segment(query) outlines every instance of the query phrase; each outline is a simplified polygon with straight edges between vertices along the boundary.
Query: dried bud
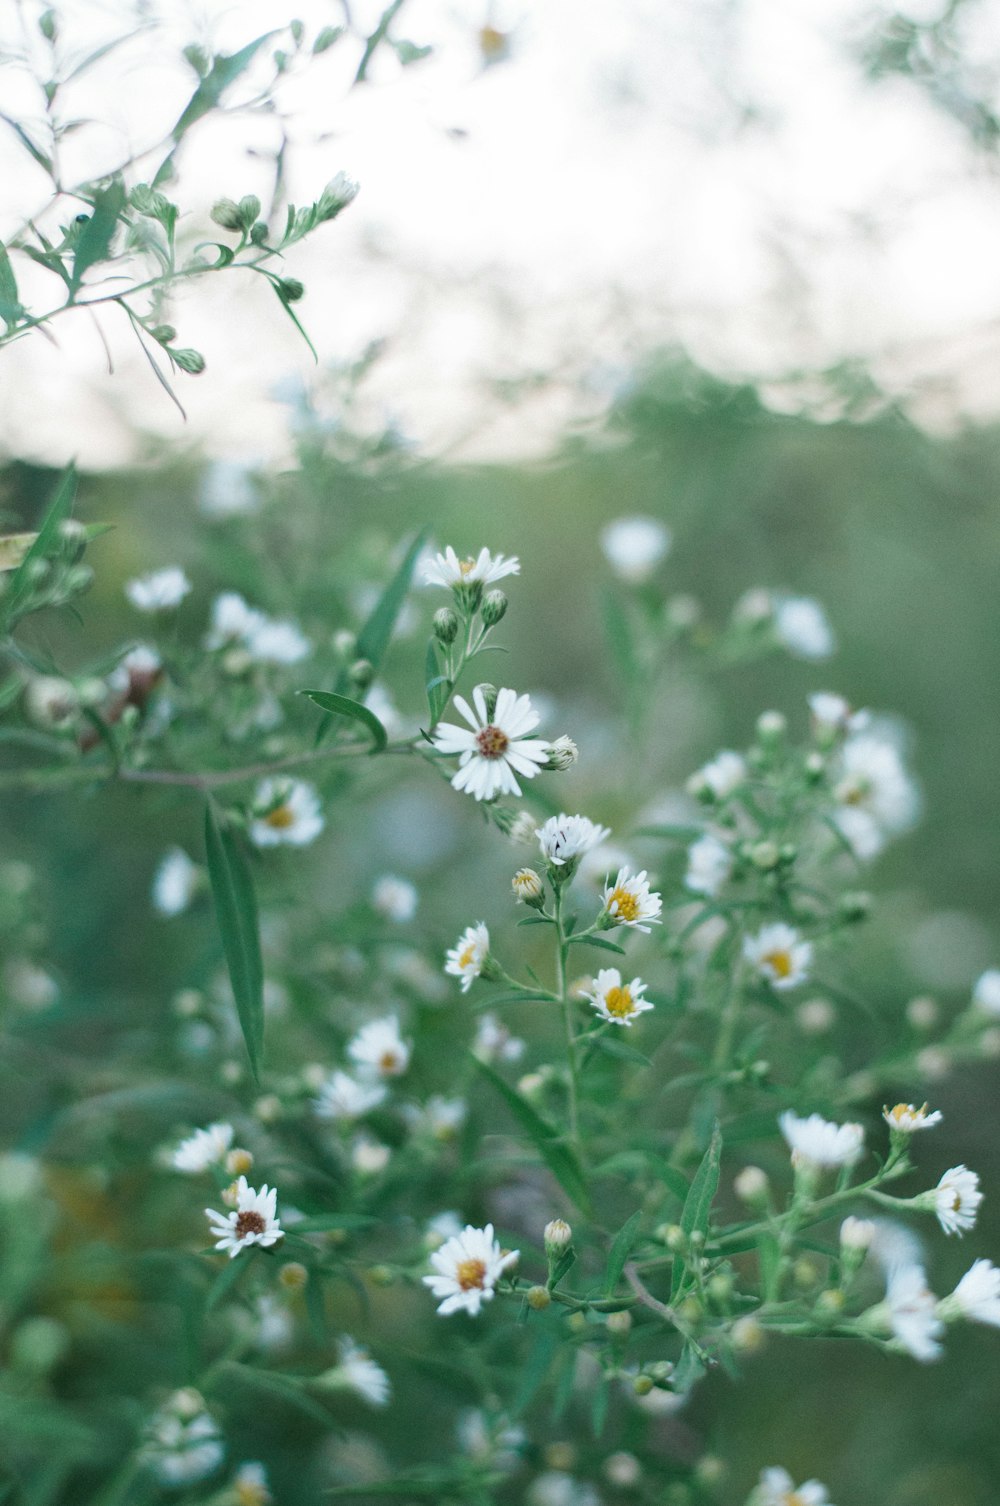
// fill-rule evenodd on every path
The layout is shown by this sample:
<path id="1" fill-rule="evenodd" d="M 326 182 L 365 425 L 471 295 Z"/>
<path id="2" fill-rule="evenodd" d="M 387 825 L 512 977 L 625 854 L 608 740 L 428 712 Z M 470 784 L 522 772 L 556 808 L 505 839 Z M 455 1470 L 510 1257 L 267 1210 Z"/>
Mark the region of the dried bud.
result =
<path id="1" fill-rule="evenodd" d="M 494 626 L 500 622 L 506 613 L 508 606 L 508 599 L 503 591 L 495 589 L 486 593 L 482 601 L 480 610 L 483 622 L 488 627 Z"/>
<path id="2" fill-rule="evenodd" d="M 294 1261 L 284 1263 L 280 1268 L 278 1275 L 279 1282 L 286 1291 L 296 1293 L 302 1291 L 308 1283 L 308 1270 L 302 1263 Z"/>
<path id="3" fill-rule="evenodd" d="M 451 607 L 442 607 L 435 612 L 433 619 L 433 632 L 438 641 L 445 645 L 449 645 L 454 642 L 459 632 L 460 624 L 458 616 Z"/>

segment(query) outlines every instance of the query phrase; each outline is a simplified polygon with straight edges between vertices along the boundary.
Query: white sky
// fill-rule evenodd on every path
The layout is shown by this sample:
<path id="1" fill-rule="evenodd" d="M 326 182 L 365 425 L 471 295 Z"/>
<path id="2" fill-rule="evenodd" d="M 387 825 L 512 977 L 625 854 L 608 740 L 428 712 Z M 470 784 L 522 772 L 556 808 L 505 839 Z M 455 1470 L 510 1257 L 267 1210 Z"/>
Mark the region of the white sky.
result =
<path id="1" fill-rule="evenodd" d="M 288 258 L 287 271 L 308 285 L 300 311 L 324 363 L 351 360 L 375 337 L 388 343 L 371 385 L 373 404 L 428 450 L 481 454 L 537 453 L 563 424 L 593 409 L 643 350 L 678 341 L 711 370 L 766 379 L 773 402 L 795 402 L 779 379 L 847 358 L 863 358 L 920 420 L 937 425 L 1000 408 L 1000 182 L 971 155 L 965 135 L 904 83 L 864 82 L 849 45 L 878 12 L 865 0 L 510 0 L 410 0 L 393 34 L 436 45 L 433 58 L 402 71 L 387 57 L 365 88 L 346 89 L 357 55 L 351 44 L 336 46 L 278 95 L 292 137 L 291 198 L 307 202 L 342 167 L 363 183 L 357 202 Z M 0 353 L 0 449 L 29 458 L 113 465 L 148 452 L 151 441 L 232 458 L 284 458 L 287 410 L 268 394 L 278 379 L 315 380 L 313 362 L 272 297 L 243 278 L 208 278 L 176 303 L 179 342 L 204 350 L 208 372 L 175 382 L 190 417 L 183 425 L 114 314 L 100 316 L 117 368 L 111 377 L 89 315 L 57 323 L 57 350 L 36 335 Z M 109 58 L 67 98 L 68 113 L 104 121 L 70 137 L 68 175 L 95 174 L 171 127 L 194 79 L 171 58 L 196 37 L 227 53 L 296 15 L 313 31 L 340 18 L 336 0 L 149 1 L 162 27 Z M 195 132 L 184 152 L 175 197 L 202 216 L 217 195 L 267 194 L 268 168 L 247 149 L 274 144 L 273 122 L 239 115 Z M 45 201 L 45 180 L 11 139 L 0 136 L 0 237 Z M 62 6 L 67 43 L 100 39 L 115 28 L 125 0 L 69 0 Z M 0 70 L 0 109 L 27 122 L 38 115 L 37 93 L 13 64 Z M 499 411 L 486 395 L 490 382 L 557 373 L 533 398 Z M 512 36 L 510 61 L 482 69 L 477 34 L 487 15 Z M 973 8 L 983 54 L 1000 32 L 994 0 Z M 0 43 L 15 41 L 17 5 L 1 0 Z M 934 14 L 933 0 L 909 0 L 910 13 Z M 355 15 L 377 15 L 379 6 L 355 0 Z"/>

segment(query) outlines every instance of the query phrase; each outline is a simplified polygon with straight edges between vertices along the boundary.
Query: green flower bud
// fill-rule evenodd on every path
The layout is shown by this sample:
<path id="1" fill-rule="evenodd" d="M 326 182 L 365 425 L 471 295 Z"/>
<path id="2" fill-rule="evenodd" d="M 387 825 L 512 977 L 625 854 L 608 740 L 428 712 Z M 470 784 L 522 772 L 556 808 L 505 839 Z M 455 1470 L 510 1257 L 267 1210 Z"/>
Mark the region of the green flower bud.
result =
<path id="1" fill-rule="evenodd" d="M 438 641 L 445 645 L 449 645 L 454 642 L 458 634 L 460 626 L 459 618 L 453 609 L 449 607 L 442 607 L 435 612 L 433 619 L 433 632 Z"/>
<path id="2" fill-rule="evenodd" d="M 577 746 L 573 740 L 567 736 L 563 735 L 556 739 L 549 747 L 549 753 L 545 768 L 550 771 L 564 771 L 569 768 L 577 761 L 579 754 Z"/>
<path id="3" fill-rule="evenodd" d="M 302 300 L 306 290 L 303 283 L 297 279 L 279 279 L 276 285 L 279 296 L 284 303 L 292 303 Z"/>
<path id="4" fill-rule="evenodd" d="M 780 855 L 777 845 L 770 841 L 761 841 L 754 845 L 749 854 L 751 862 L 761 871 L 769 871 L 778 866 Z"/>
<path id="5" fill-rule="evenodd" d="M 49 9 L 42 14 L 38 22 L 38 29 L 42 36 L 49 42 L 54 42 L 58 35 L 58 20 L 54 10 Z"/>
<path id="6" fill-rule="evenodd" d="M 154 339 L 163 346 L 169 345 L 176 338 L 177 332 L 174 326 L 167 324 L 154 326 L 149 332 Z"/>
<path id="7" fill-rule="evenodd" d="M 867 919 L 871 911 L 873 902 L 872 897 L 869 893 L 861 891 L 846 893 L 840 897 L 838 906 L 839 912 L 843 920 L 848 923 L 855 924 Z"/>
<path id="8" fill-rule="evenodd" d="M 483 682 L 477 687 L 481 692 L 485 700 L 487 715 L 491 721 L 495 711 L 499 692 L 497 688 L 488 682 Z"/>
<path id="9" fill-rule="evenodd" d="M 648 1374 L 640 1374 L 635 1379 L 633 1383 L 633 1389 L 635 1394 L 640 1397 L 648 1395 L 654 1388 L 654 1381 Z"/>
<path id="10" fill-rule="evenodd" d="M 234 200 L 227 198 L 219 199 L 213 206 L 209 216 L 213 221 L 225 230 L 238 231 L 244 228 L 240 206 Z"/>
<path id="11" fill-rule="evenodd" d="M 530 1288 L 526 1295 L 527 1303 L 532 1310 L 541 1311 L 551 1305 L 551 1295 L 544 1286 L 536 1285 Z"/>
<path id="12" fill-rule="evenodd" d="M 626 1309 L 607 1314 L 606 1327 L 613 1337 L 620 1339 L 627 1337 L 631 1330 L 633 1321 L 630 1313 Z"/>
<path id="13" fill-rule="evenodd" d="M 180 369 L 190 374 L 199 374 L 204 371 L 206 363 L 203 354 L 191 348 L 179 348 L 171 351 L 171 355 L 174 362 Z"/>
<path id="14" fill-rule="evenodd" d="M 498 624 L 506 613 L 508 606 L 508 598 L 502 590 L 494 589 L 485 594 L 481 606 L 481 615 L 484 623 L 488 628 Z"/>
<path id="15" fill-rule="evenodd" d="M 250 233 L 250 239 L 253 244 L 259 246 L 263 245 L 266 241 L 268 232 L 268 227 L 264 222 L 259 221 L 252 226 Z"/>
<path id="16" fill-rule="evenodd" d="M 359 658 L 350 665 L 348 672 L 352 685 L 359 690 L 365 690 L 371 685 L 375 677 L 375 668 L 369 659 Z"/>
<path id="17" fill-rule="evenodd" d="M 82 594 L 91 588 L 94 578 L 94 570 L 89 566 L 82 563 L 71 568 L 67 573 L 65 579 L 65 596 Z"/>
<path id="18" fill-rule="evenodd" d="M 335 218 L 358 195 L 360 185 L 346 173 L 341 172 L 325 187 L 315 206 L 318 220 L 325 221 Z"/>
<path id="19" fill-rule="evenodd" d="M 327 50 L 335 44 L 343 34 L 344 27 L 331 26 L 323 28 L 319 33 L 314 41 L 312 51 L 314 56 L 319 55 Z"/>

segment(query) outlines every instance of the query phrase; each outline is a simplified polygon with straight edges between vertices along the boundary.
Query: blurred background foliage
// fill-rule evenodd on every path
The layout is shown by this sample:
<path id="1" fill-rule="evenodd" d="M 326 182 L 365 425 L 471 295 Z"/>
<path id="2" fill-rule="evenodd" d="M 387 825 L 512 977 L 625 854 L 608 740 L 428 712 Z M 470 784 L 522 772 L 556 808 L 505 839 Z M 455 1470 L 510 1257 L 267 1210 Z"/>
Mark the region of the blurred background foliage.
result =
<path id="1" fill-rule="evenodd" d="M 858 1060 L 902 1031 L 906 1000 L 925 993 L 958 1010 L 978 972 L 1000 960 L 996 906 L 1000 798 L 996 774 L 1000 458 L 994 429 L 972 428 L 933 438 L 881 403 L 858 372 L 829 373 L 819 416 L 772 412 L 751 387 L 726 385 L 666 351 L 624 381 L 604 421 L 579 429 L 542 463 L 447 466 L 420 457 L 391 435 L 353 432 L 346 403 L 336 423 L 311 416 L 299 423 L 300 470 L 260 480 L 261 509 L 228 521 L 200 510 L 203 475 L 190 463 L 83 477 L 78 517 L 116 525 L 89 552 L 98 576 L 78 625 L 48 616 L 39 632 L 65 670 L 99 657 L 136 632 L 120 588 L 127 577 L 166 563 L 183 563 L 197 588 L 178 629 L 196 642 L 215 591 L 255 592 L 266 573 L 272 605 L 336 632 L 360 617 L 359 585 L 382 578 L 386 553 L 426 524 L 437 542 L 519 553 L 523 567 L 501 635 L 511 651 L 495 679 L 552 698 L 551 728 L 578 740 L 582 758 L 553 797 L 611 823 L 629 811 L 635 769 L 665 796 L 719 746 L 745 747 L 759 711 L 775 705 L 804 727 L 806 692 L 826 688 L 905 719 L 926 807 L 923 821 L 869 875 L 881 907 L 858 953 L 852 987 L 872 1008 L 857 1018 Z M 59 981 L 58 1002 L 5 1009 L 0 1119 L 8 1146 L 49 1156 L 56 1213 L 8 1167 L 0 1181 L 0 1285 L 9 1374 L 0 1394 L 0 1436 L 31 1503 L 94 1501 L 95 1463 L 127 1445 L 121 1398 L 185 1382 L 185 1327 L 207 1279 L 195 1260 L 149 1253 L 171 1208 L 196 1241 L 188 1187 L 149 1186 L 150 1156 L 177 1126 L 213 1111 L 213 1084 L 196 1076 L 184 1091 L 172 998 L 218 969 L 217 941 L 207 903 L 179 922 L 164 922 L 149 906 L 153 868 L 171 841 L 199 854 L 199 802 L 120 787 L 41 792 L 3 791 L 2 859 L 31 865 L 35 887 L 4 901 L 0 938 L 9 958 L 35 946 Z M 710 1377 L 683 1412 L 655 1424 L 664 1452 L 683 1459 L 706 1449 L 731 1467 L 719 1499 L 740 1503 L 765 1462 L 826 1481 L 837 1506 L 992 1506 L 1000 1489 L 1000 1375 L 995 1334 L 954 1331 L 942 1363 L 926 1367 L 835 1342 L 771 1341 L 746 1363 L 747 1384 Z M 373 765 L 317 848 L 272 866 L 269 925 L 299 930 L 330 952 L 329 974 L 288 981 L 303 996 L 381 987 L 372 955 L 353 956 L 366 897 L 377 874 L 397 870 L 417 881 L 422 905 L 410 932 L 433 959 L 470 920 L 508 918 L 510 854 L 464 804 L 417 769 L 400 779 Z M 820 598 L 839 634 L 839 655 L 822 667 L 779 659 L 694 674 L 686 653 L 664 667 L 639 748 L 624 746 L 616 675 L 602 643 L 600 528 L 620 513 L 647 513 L 668 522 L 676 542 L 664 570 L 670 593 L 695 596 L 705 620 L 722 620 L 749 585 L 781 587 Z M 995 1119 L 999 1069 L 965 1066 L 925 1089 L 946 1114 L 940 1138 L 920 1152 L 929 1175 L 961 1159 L 980 1171 L 987 1194 L 980 1225 L 962 1248 L 937 1248 L 934 1285 L 944 1291 L 974 1256 L 1000 1251 L 1000 1148 Z M 451 1450 L 456 1397 L 445 1374 L 420 1372 L 420 1352 L 442 1336 L 428 1303 L 394 1288 L 373 1293 L 372 1339 L 394 1333 L 398 1351 L 380 1354 L 428 1398 L 417 1416 L 393 1407 L 378 1430 L 398 1459 L 428 1460 Z M 318 1500 L 326 1444 L 315 1422 L 267 1396 L 244 1412 L 243 1456 L 267 1458 L 277 1501 L 292 1506 Z M 385 677 L 402 715 L 420 716 L 424 632 L 436 600 L 414 593 L 419 628 L 394 646 Z M 13 526 L 29 527 L 52 490 L 52 476 L 12 461 L 0 475 L 2 508 Z M 581 1467 L 628 1443 L 633 1411 L 621 1402 L 600 1445 L 570 1419 L 534 1434 L 536 1448 L 571 1435 Z M 430 1015 L 420 1073 L 427 1088 L 458 1091 L 436 1065 L 467 1009 L 449 993 Z M 162 1101 L 129 1103 L 129 1091 L 150 1059 L 163 1067 Z M 359 1404 L 344 1403 L 334 1422 L 353 1436 L 366 1424 Z M 277 1061 L 296 1064 L 294 1043 L 271 1030 Z M 356 1296 L 343 1292 L 341 1321 L 360 1332 Z M 45 1466 L 47 1428 L 59 1445 Z M 56 1418 L 45 1398 L 71 1403 Z"/>

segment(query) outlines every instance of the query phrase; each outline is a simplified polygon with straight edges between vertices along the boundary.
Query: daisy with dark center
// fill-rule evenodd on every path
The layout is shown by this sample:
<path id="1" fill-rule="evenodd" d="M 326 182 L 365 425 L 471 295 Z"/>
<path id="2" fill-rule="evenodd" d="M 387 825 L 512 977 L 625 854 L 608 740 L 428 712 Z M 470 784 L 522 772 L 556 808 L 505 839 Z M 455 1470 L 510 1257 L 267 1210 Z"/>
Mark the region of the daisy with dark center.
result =
<path id="1" fill-rule="evenodd" d="M 268 1248 L 284 1236 L 276 1212 L 276 1189 L 263 1185 L 259 1191 L 249 1187 L 245 1176 L 239 1176 L 236 1188 L 236 1207 L 225 1215 L 210 1209 L 204 1210 L 212 1225 L 212 1237 L 216 1240 L 215 1249 L 219 1252 L 226 1251 L 232 1259 L 243 1249 L 255 1243 Z"/>
<path id="2" fill-rule="evenodd" d="M 492 800 L 502 794 L 521 795 L 518 777 L 532 779 L 549 758 L 549 744 L 545 740 L 530 736 L 540 720 L 527 695 L 518 695 L 511 689 L 500 689 L 491 713 L 482 686 L 473 689 L 473 710 L 461 695 L 454 698 L 455 707 L 469 724 L 468 728 L 449 723 L 440 723 L 432 743 L 439 753 L 459 756 L 459 768 L 450 782 L 455 789 L 469 793 L 477 800 Z"/>

